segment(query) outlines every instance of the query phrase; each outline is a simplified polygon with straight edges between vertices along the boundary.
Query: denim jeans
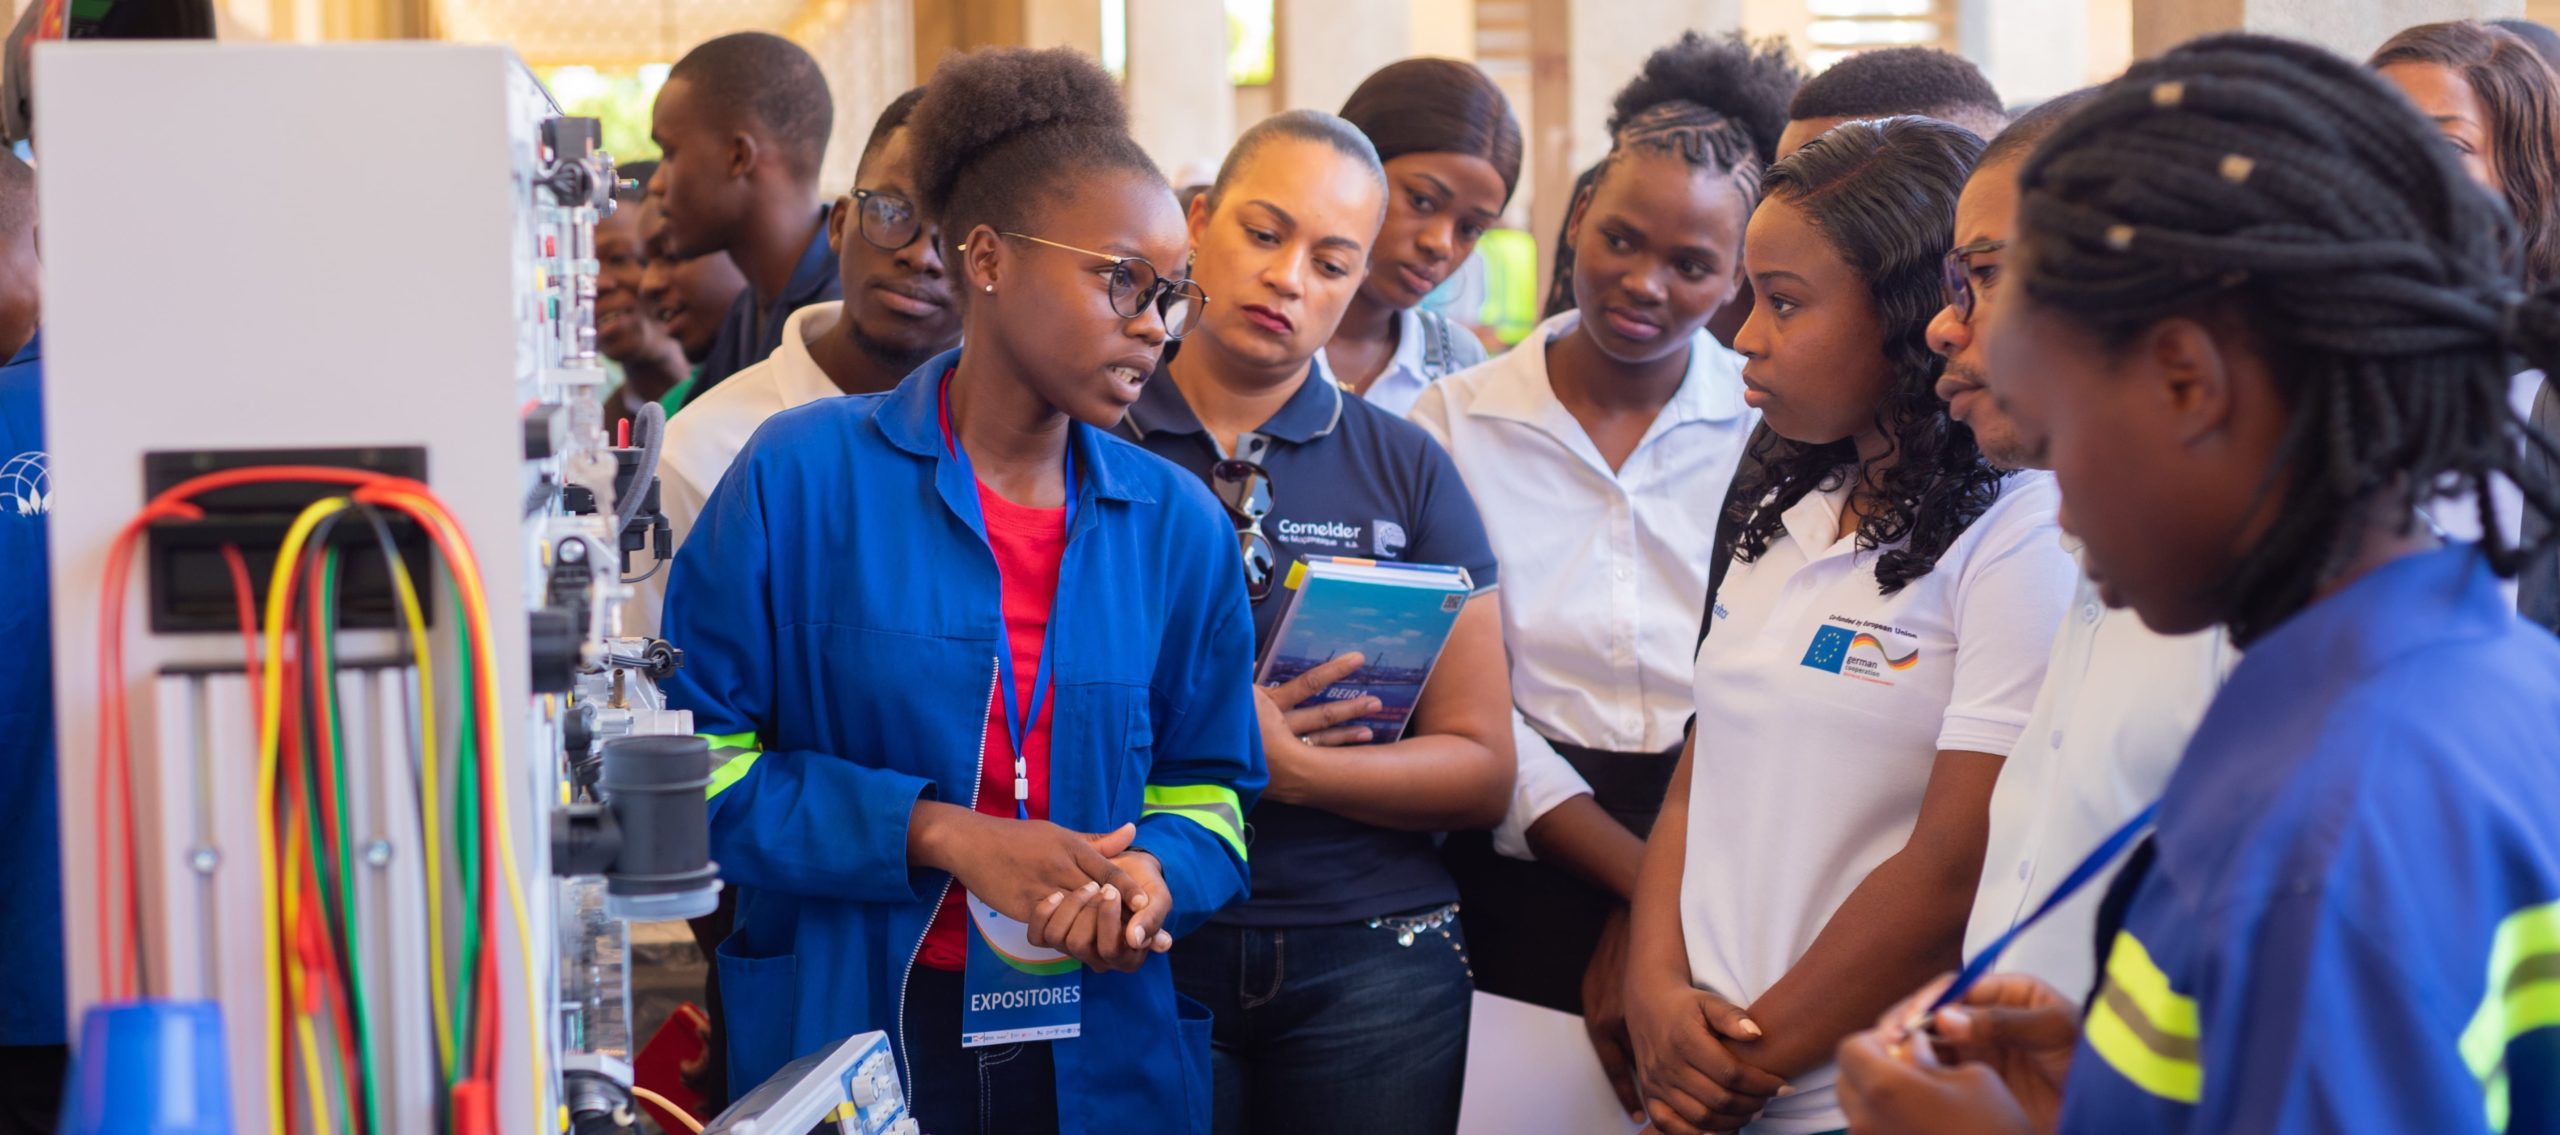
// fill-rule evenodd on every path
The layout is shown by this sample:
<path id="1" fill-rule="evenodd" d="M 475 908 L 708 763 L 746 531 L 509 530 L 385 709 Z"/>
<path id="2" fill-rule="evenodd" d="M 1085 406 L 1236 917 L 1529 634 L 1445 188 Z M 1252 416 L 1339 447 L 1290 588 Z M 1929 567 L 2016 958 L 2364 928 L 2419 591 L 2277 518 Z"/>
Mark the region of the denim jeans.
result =
<path id="1" fill-rule="evenodd" d="M 1171 956 L 1178 990 L 1210 1006 L 1214 1014 L 1212 1058 L 1216 1078 L 1215 1131 L 1222 1135 L 1290 1135 L 1357 1132 L 1367 1135 L 1445 1135 L 1457 1129 L 1473 983 L 1464 935 L 1453 914 L 1439 928 L 1419 927 L 1404 946 L 1398 929 L 1424 910 L 1381 921 L 1281 929 L 1208 925 L 1178 943 Z"/>
<path id="2" fill-rule="evenodd" d="M 908 984 L 906 1028 L 913 1082 L 906 1084 L 911 1113 L 929 1135 L 1037 1135 L 1059 1131 L 1055 1065 L 1051 1044 L 1044 1041 L 969 1049 L 960 1047 L 964 975 L 917 965 Z"/>

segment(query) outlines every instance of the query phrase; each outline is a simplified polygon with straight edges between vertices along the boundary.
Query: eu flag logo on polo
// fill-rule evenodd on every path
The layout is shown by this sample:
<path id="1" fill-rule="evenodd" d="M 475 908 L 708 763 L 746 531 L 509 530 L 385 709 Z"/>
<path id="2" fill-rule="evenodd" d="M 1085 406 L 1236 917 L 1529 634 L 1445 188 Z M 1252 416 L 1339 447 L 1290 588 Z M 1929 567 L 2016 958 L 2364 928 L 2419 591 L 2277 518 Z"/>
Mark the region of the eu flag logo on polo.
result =
<path id="1" fill-rule="evenodd" d="M 1842 671 L 1847 652 L 1851 645 L 1854 633 L 1850 629 L 1827 624 L 1818 628 L 1802 660 L 1801 665 L 1836 674 Z"/>

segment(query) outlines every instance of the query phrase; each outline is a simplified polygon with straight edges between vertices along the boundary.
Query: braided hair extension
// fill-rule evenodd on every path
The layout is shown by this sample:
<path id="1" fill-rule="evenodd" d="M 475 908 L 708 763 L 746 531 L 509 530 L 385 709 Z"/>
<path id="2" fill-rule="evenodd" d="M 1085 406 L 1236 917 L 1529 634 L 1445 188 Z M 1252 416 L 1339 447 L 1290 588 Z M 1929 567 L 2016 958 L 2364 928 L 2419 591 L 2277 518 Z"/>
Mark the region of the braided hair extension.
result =
<path id="1" fill-rule="evenodd" d="M 2468 492 L 2477 499 L 2488 562 L 2512 577 L 2533 549 L 2506 546 L 2488 482 L 2502 476 L 2520 486 L 2526 508 L 2546 518 L 2560 512 L 2560 495 L 2527 455 L 2553 456 L 2554 444 L 2517 417 L 2508 400 L 2510 353 L 2560 374 L 2560 291 L 2519 297 L 2504 266 L 2513 222 L 2460 169 L 2434 130 L 2394 88 L 2364 69 L 2310 45 L 2252 35 L 2202 38 L 2132 68 L 2047 139 L 2021 171 L 2019 237 L 2010 270 L 2032 308 L 2066 317 L 2118 352 L 2165 318 L 2187 317 L 2242 331 L 2269 364 L 2291 420 L 2258 491 L 2283 503 L 2266 535 L 2237 555 L 2222 589 L 2226 625 L 2244 646 L 2300 609 L 2349 562 L 2363 527 L 2398 510 L 2404 531 L 2425 499 Z"/>
<path id="2" fill-rule="evenodd" d="M 1971 430 L 1952 420 L 1934 388 L 1945 362 L 1926 342 L 1926 326 L 1941 308 L 1940 265 L 1952 242 L 1955 203 L 1984 142 L 1964 128 L 1934 119 L 1908 116 L 1844 123 L 1774 165 L 1764 182 L 1769 199 L 1799 206 L 1840 257 L 1864 279 L 1886 334 L 1880 347 L 1894 379 L 1875 409 L 1874 423 L 1891 445 L 1891 465 L 1857 491 L 1868 498 L 1856 537 L 1858 549 L 1886 549 L 1875 566 L 1881 595 L 1890 595 L 1932 571 L 1939 557 L 1998 499 L 2006 476 L 1982 457 Z M 1731 495 L 1737 558 L 1756 561 L 1784 525 L 1784 512 L 1811 492 L 1835 489 L 1862 473 L 1853 438 L 1813 446 L 1761 430 Z"/>
<path id="3" fill-rule="evenodd" d="M 1711 38 L 1692 31 L 1650 55 L 1637 77 L 1616 95 L 1607 127 L 1611 140 L 1610 152 L 1577 180 L 1557 247 L 1545 311 L 1550 316 L 1573 307 L 1572 282 L 1575 260 L 1571 229 L 1575 215 L 1609 170 L 1631 152 L 1677 155 L 1693 166 L 1727 172 L 1747 206 L 1757 202 L 1763 172 L 1773 160 L 1787 121 L 1787 106 L 1804 78 L 1787 46 L 1776 39 L 1754 44 L 1735 32 Z"/>

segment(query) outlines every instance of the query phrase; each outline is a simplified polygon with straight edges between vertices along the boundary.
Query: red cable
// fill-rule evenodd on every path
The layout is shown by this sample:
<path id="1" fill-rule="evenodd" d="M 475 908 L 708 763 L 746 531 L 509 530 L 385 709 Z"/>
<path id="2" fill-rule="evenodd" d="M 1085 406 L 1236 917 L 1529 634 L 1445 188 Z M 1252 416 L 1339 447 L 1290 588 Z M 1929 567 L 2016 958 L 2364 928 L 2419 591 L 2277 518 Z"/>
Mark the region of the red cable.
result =
<path id="1" fill-rule="evenodd" d="M 467 537 L 450 538 L 430 520 L 426 505 L 451 517 L 426 484 L 409 478 L 325 466 L 270 466 L 227 470 L 192 478 L 157 495 L 121 530 L 110 549 L 101 603 L 99 771 L 97 775 L 98 860 L 110 901 L 100 912 L 100 947 L 109 967 L 101 983 L 107 999 L 119 999 L 138 986 L 133 899 L 137 872 L 131 855 L 132 799 L 122 640 L 124 605 L 134 542 L 148 526 L 165 521 L 201 519 L 203 511 L 188 499 L 198 494 L 247 484 L 310 483 L 352 486 L 357 500 L 388 505 L 418 520 L 444 555 L 458 563 L 470 551 Z M 492 929 L 478 977 L 481 1012 L 475 1041 L 484 1078 L 494 1079 L 498 1042 L 494 1032 L 497 995 L 495 889 L 484 882 L 494 860 L 496 832 L 484 808 L 481 834 L 484 850 L 481 863 L 483 919 Z M 299 784 L 299 666 L 293 666 L 283 682 L 297 703 L 281 714 L 280 739 L 288 785 Z M 256 669 L 254 599 L 246 586 L 246 564 L 232 547 L 226 555 L 247 622 L 247 663 Z M 494 755 L 498 723 L 484 712 L 478 723 L 484 796 L 502 790 Z M 125 834 L 122 871 L 116 871 L 111 839 L 118 830 Z M 290 1061 L 277 1059 L 277 1076 L 288 1092 L 291 1084 Z M 426 506 L 386 496 L 415 492 Z M 288 574 L 284 610 L 291 611 L 293 574 Z M 116 933 L 117 912 L 122 911 L 122 939 Z M 259 804 L 272 810 L 279 801 L 267 800 Z"/>
<path id="2" fill-rule="evenodd" d="M 241 628 L 244 653 L 244 677 L 250 681 L 250 698 L 253 723 L 261 707 L 256 684 L 259 661 L 254 590 L 244 555 L 236 544 L 226 544 L 221 548 L 232 580 Z"/>
<path id="3" fill-rule="evenodd" d="M 481 1010 L 475 1023 L 473 1043 L 478 1055 L 476 1063 L 484 1079 L 495 1080 L 499 1041 L 493 1027 L 497 1011 L 497 971 L 498 925 L 494 902 L 496 888 L 487 880 L 496 860 L 494 809 L 483 807 L 480 818 L 483 853 L 480 858 L 482 916 L 490 931 L 484 939 L 477 992 Z M 400 494 L 413 493 L 442 511 L 441 502 L 425 489 L 384 483 L 360 487 L 352 495 L 356 501 L 396 509 L 418 521 L 450 564 L 473 562 L 467 537 L 456 531 L 449 538 L 443 526 L 431 522 L 428 511 Z M 483 798 L 504 788 L 495 759 L 498 722 L 488 712 L 475 715 L 483 773 L 480 788 Z M 475 659 L 475 678 L 483 684 L 495 680 Z M 466 688 L 461 696 L 476 696 Z"/>
<path id="4" fill-rule="evenodd" d="M 327 855 L 332 866 L 338 861 L 336 833 L 340 830 L 333 790 L 337 775 L 328 706 L 330 689 L 334 684 L 334 673 L 329 671 L 329 660 L 324 649 L 317 657 L 306 659 L 306 672 L 312 685 L 305 695 L 310 698 L 315 733 L 311 743 L 319 778 L 314 787 L 318 802 L 317 829 L 314 834 L 315 855 Z M 323 628 L 324 583 L 318 556 L 313 556 L 304 570 L 305 624 L 316 645 Z M 325 873 L 315 869 L 315 876 Z"/>
<path id="5" fill-rule="evenodd" d="M 306 907 L 306 919 L 312 921 L 317 964 L 325 984 L 320 1001 L 327 1006 L 342 1059 L 347 1067 L 359 1067 L 336 945 L 327 928 L 328 907 L 321 901 L 323 875 L 341 861 L 336 797 L 339 779 L 331 694 L 335 678 L 334 659 L 325 636 L 324 604 L 327 599 L 323 556 L 314 553 L 303 567 L 306 627 L 314 645 L 314 656 L 305 660 L 314 733 L 309 742 L 318 774 L 312 788 L 320 809 L 313 821 L 312 904 Z M 353 879 L 340 879 L 339 900 L 349 905 L 339 913 L 351 921 Z"/>
<path id="6" fill-rule="evenodd" d="M 410 488 L 425 493 L 426 485 L 413 479 L 325 466 L 271 466 L 227 470 L 191 478 L 157 495 L 122 528 L 111 543 L 102 580 L 98 682 L 100 713 L 95 791 L 95 843 L 103 895 L 98 918 L 102 1000 L 128 1000 L 138 988 L 134 918 L 135 868 L 131 854 L 132 811 L 129 734 L 123 656 L 123 623 L 134 541 L 151 525 L 168 520 L 197 520 L 204 513 L 188 499 L 198 494 L 247 484 L 300 483 Z M 119 871 L 118 834 L 124 851 Z"/>

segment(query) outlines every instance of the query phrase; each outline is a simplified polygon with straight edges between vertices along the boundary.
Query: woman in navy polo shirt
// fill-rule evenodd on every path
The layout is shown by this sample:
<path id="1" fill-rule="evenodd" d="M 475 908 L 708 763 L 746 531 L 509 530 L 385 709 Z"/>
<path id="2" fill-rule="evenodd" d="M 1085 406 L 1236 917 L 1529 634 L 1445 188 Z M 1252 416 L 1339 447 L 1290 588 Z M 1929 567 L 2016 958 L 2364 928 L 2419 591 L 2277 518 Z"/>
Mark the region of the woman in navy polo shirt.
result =
<path id="1" fill-rule="evenodd" d="M 673 570 L 664 630 L 688 655 L 668 694 L 723 749 L 711 786 L 712 852 L 741 896 L 736 933 L 718 949 L 734 1085 L 753 1086 L 793 1058 L 868 1029 L 889 1030 L 917 1116 L 935 1134 L 1096 1130 L 1130 1124 L 1205 1132 L 1211 1103 L 1206 1010 L 1176 995 L 1163 951 L 1245 890 L 1244 816 L 1265 779 L 1245 673 L 1253 638 L 1228 524 L 1198 480 L 1107 434 L 1203 301 L 1174 271 L 1190 247 L 1169 187 L 1129 134 L 1116 82 L 1082 55 L 1006 49 L 945 60 L 910 122 L 920 204 L 939 219 L 964 304 L 965 347 L 934 358 L 890 393 L 822 400 L 775 416 L 759 429 L 710 497 Z M 971 939 L 983 929 L 1041 970 L 1080 1036 L 965 1048 L 964 1036 L 1005 1023 L 969 1020 L 965 983 L 1010 971 Z M 1067 954 L 1063 975 L 1028 947 Z"/>
<path id="2" fill-rule="evenodd" d="M 2050 476 L 1994 469 L 1933 391 L 1944 361 L 1925 344 L 1960 189 L 1983 142 L 1951 123 L 1908 117 L 1845 124 L 1772 166 L 1745 238 L 1744 267 L 1758 302 L 1736 338 L 1747 396 L 1775 437 L 1736 489 L 1735 549 L 1696 659 L 1697 724 L 1639 873 L 1628 979 L 1630 1033 L 1653 1119 L 1676 1132 L 1748 1119 L 1769 1135 L 1810 1135 L 1844 1126 L 1830 1086 L 1833 1047 L 1957 955 L 1980 868 L 1990 790 L 2028 715 L 2077 572 L 2060 545 Z"/>
<path id="3" fill-rule="evenodd" d="M 2077 991 L 1996 975 L 1936 1019 L 1944 1054 L 1910 1042 L 1911 1005 L 1842 1048 L 1843 1079 L 1861 1132 L 2553 1132 L 2560 1118 L 2560 644 L 2508 611 L 2495 582 L 2546 547 L 2510 547 L 2487 481 L 2512 479 L 2533 519 L 2560 513 L 2560 488 L 2535 467 L 2554 442 L 2525 425 L 2505 398 L 2513 356 L 2547 370 L 2560 361 L 2560 293 L 2514 287 L 2511 223 L 2417 109 L 2379 78 L 2313 46 L 2257 36 L 2203 39 L 2133 68 L 2051 135 L 2020 172 L 2019 229 L 1987 378 L 2022 430 L 2046 445 L 2093 575 L 2163 634 L 2225 625 L 2244 652 L 2159 799 L 2156 826 L 2113 885 L 2101 919 L 2102 977 L 2083 1020 Z M 2423 494 L 2450 488 L 2482 500 L 2481 544 L 2444 544 L 2411 517 Z"/>
<path id="4" fill-rule="evenodd" d="M 1256 644 L 1266 650 L 1292 593 L 1279 582 L 1299 555 L 1322 554 L 1464 566 L 1482 591 L 1463 610 L 1401 741 L 1383 744 L 1344 722 L 1377 709 L 1367 697 L 1304 709 L 1298 704 L 1360 663 L 1354 654 L 1262 694 L 1262 736 L 1273 780 L 1254 819 L 1252 897 L 1185 942 L 1174 958 L 1179 987 L 1215 1010 L 1220 1132 L 1445 1132 L 1455 1130 L 1472 991 L 1451 879 L 1437 858 L 1433 832 L 1492 826 L 1503 814 L 1514 770 L 1493 558 L 1480 519 L 1449 457 L 1417 427 L 1316 377 L 1311 363 L 1358 286 L 1380 220 L 1383 179 L 1369 142 L 1340 118 L 1298 110 L 1249 128 L 1189 215 L 1198 279 L 1219 298 L 1182 350 L 1149 384 L 1124 428 L 1150 450 L 1218 484 L 1248 510 L 1267 492 L 1268 512 L 1258 519 L 1278 562 L 1242 560 L 1232 537 L 1220 560 L 1255 596 Z"/>

